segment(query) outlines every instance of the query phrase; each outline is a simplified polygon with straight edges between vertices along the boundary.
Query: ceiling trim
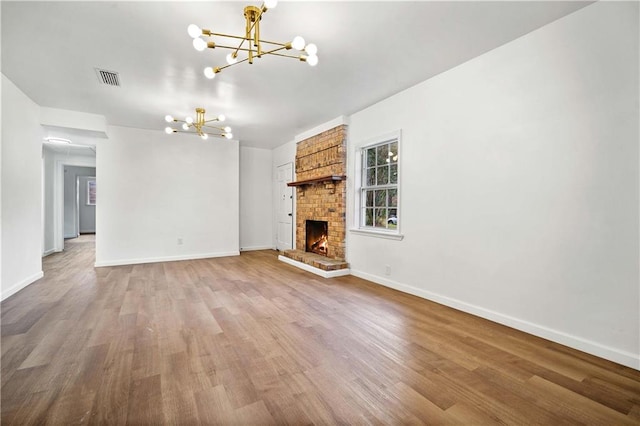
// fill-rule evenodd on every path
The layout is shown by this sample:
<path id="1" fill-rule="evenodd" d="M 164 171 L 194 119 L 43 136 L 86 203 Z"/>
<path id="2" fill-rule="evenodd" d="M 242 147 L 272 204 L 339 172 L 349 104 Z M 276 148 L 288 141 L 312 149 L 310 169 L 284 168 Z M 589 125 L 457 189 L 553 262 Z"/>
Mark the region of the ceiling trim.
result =
<path id="1" fill-rule="evenodd" d="M 304 140 L 331 129 L 341 125 L 349 125 L 349 117 L 342 115 L 331 120 L 317 126 L 301 133 L 295 136 L 295 140 L 296 144 Z"/>

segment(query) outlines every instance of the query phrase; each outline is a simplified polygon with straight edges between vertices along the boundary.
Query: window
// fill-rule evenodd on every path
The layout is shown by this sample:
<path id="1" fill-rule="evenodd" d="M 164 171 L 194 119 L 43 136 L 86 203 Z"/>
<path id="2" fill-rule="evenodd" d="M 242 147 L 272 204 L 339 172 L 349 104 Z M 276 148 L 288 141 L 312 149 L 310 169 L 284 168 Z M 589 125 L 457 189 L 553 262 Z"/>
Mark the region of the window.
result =
<path id="1" fill-rule="evenodd" d="M 87 205 L 96 205 L 96 180 L 88 180 L 87 183 Z"/>
<path id="2" fill-rule="evenodd" d="M 360 229 L 365 229 L 398 232 L 399 220 L 398 186 L 399 166 L 399 137 L 398 136 L 380 143 L 361 148 L 362 163 L 361 192 L 360 207 L 361 205 Z"/>

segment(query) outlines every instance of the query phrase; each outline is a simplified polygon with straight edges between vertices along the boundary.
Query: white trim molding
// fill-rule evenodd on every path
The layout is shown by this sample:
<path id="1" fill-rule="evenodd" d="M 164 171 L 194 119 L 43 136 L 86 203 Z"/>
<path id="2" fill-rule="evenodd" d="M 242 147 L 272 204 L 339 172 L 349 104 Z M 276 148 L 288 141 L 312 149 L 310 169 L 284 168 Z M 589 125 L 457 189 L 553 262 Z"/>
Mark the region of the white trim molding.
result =
<path id="1" fill-rule="evenodd" d="M 153 263 L 189 260 L 205 259 L 210 258 L 236 256 L 240 255 L 239 251 L 228 252 L 210 253 L 189 255 L 171 256 L 156 257 L 152 258 L 122 259 L 116 260 L 95 262 L 94 266 L 97 267 L 120 266 L 127 265 Z"/>
<path id="2" fill-rule="evenodd" d="M 31 276 L 26 278 L 19 282 L 15 284 L 5 291 L 0 295 L 0 300 L 4 300 L 21 290 L 29 285 L 42 278 L 44 275 L 43 270 Z"/>
<path id="3" fill-rule="evenodd" d="M 349 118 L 346 116 L 339 116 L 339 117 L 319 125 L 315 127 L 301 133 L 295 136 L 295 140 L 296 144 L 304 140 L 314 136 L 323 132 L 334 128 L 341 125 L 349 125 Z"/>
<path id="4" fill-rule="evenodd" d="M 601 358 L 609 360 L 640 371 L 640 359 L 638 355 L 610 347 L 557 330 L 487 309 L 455 299 L 381 277 L 360 271 L 351 270 L 352 275 L 399 291 L 413 295 L 489 320 L 559 344 L 567 346 Z"/>
<path id="5" fill-rule="evenodd" d="M 363 228 L 362 229 L 356 228 L 352 228 L 354 229 L 349 229 L 349 232 L 360 235 L 363 235 L 373 237 L 400 241 L 404 238 L 404 234 L 390 233 L 392 232 L 379 231 L 371 230 Z"/>
<path id="6" fill-rule="evenodd" d="M 52 254 L 60 251 L 57 250 L 53 248 L 48 250 L 47 250 L 43 252 L 42 256 L 43 258 L 48 256 Z"/>
<path id="7" fill-rule="evenodd" d="M 269 250 L 275 250 L 277 249 L 273 246 L 252 246 L 250 247 L 242 247 L 240 248 L 240 252 L 252 251 Z"/>
<path id="8" fill-rule="evenodd" d="M 289 258 L 281 255 L 277 257 L 281 261 L 288 264 L 299 268 L 325 278 L 332 278 L 336 277 L 349 275 L 351 274 L 350 269 L 343 269 L 331 271 L 326 271 Z"/>

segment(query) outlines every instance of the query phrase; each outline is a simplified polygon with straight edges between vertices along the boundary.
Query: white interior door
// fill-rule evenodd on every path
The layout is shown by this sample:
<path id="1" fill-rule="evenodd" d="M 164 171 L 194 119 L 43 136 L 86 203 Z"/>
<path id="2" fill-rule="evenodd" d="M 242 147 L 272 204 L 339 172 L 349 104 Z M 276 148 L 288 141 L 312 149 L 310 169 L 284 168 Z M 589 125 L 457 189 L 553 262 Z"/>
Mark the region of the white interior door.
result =
<path id="1" fill-rule="evenodd" d="M 293 166 L 291 162 L 278 167 L 278 190 L 279 198 L 278 200 L 276 245 L 278 250 L 288 250 L 293 248 L 293 188 L 288 186 L 287 183 L 293 181 Z"/>

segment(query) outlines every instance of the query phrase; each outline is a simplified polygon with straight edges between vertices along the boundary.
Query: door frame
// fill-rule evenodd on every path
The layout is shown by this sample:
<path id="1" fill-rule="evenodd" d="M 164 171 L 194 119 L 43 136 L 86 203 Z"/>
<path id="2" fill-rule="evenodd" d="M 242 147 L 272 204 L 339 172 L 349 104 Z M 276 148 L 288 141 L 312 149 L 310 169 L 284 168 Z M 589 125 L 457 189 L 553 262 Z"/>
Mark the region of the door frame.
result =
<path id="1" fill-rule="evenodd" d="M 54 252 L 62 252 L 64 248 L 64 166 L 89 167 L 96 167 L 96 158 L 88 157 L 85 159 L 81 158 L 65 159 L 55 159 L 54 184 L 54 193 L 53 218 Z"/>
<path id="2" fill-rule="evenodd" d="M 276 250 L 282 250 L 279 245 L 280 239 L 278 238 L 279 234 L 279 225 L 280 221 L 279 214 L 280 198 L 281 190 L 279 176 L 278 177 L 280 168 L 290 165 L 291 171 L 290 181 L 294 181 L 295 171 L 295 166 L 293 162 L 287 162 L 276 166 L 276 185 L 277 189 L 276 194 L 277 201 L 275 219 L 276 230 L 275 241 Z M 296 227 L 295 200 L 295 188 L 292 188 L 291 205 L 291 249 L 295 249 Z"/>

